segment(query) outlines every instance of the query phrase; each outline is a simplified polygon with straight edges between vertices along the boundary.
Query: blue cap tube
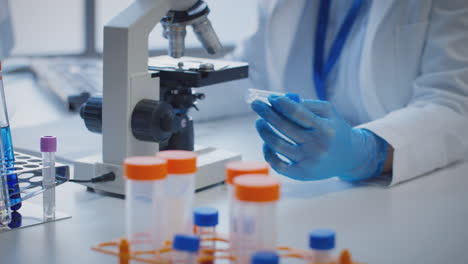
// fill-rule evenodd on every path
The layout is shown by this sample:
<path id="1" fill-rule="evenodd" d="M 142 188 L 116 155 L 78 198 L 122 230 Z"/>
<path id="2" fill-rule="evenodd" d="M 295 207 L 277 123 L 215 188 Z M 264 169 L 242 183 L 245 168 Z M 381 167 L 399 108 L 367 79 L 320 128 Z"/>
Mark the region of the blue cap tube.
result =
<path id="1" fill-rule="evenodd" d="M 309 246 L 311 249 L 320 250 L 330 250 L 335 248 L 335 231 L 334 231 L 330 229 L 315 229 L 310 232 L 309 237 Z"/>
<path id="2" fill-rule="evenodd" d="M 218 225 L 219 219 L 219 214 L 217 209 L 208 207 L 200 207 L 195 209 L 194 209 L 193 213 L 194 219 L 194 223 L 196 226 L 205 227 L 214 227 Z"/>
<path id="3" fill-rule="evenodd" d="M 199 251 L 200 245 L 200 239 L 198 236 L 188 235 L 177 234 L 174 238 L 173 245 L 173 249 L 181 251 L 183 251 L 191 253 L 196 253 Z"/>
<path id="4" fill-rule="evenodd" d="M 279 256 L 277 253 L 273 252 L 265 251 L 260 251 L 262 252 L 257 252 L 253 254 L 251 261 L 251 264 L 278 264 L 279 262 Z"/>

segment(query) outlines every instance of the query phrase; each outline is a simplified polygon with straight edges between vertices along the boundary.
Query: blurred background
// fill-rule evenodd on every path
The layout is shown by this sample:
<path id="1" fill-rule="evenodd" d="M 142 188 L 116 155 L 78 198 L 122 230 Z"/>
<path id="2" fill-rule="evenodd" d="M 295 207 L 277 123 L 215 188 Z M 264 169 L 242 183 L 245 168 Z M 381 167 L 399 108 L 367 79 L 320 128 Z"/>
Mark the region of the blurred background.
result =
<path id="1" fill-rule="evenodd" d="M 103 26 L 114 16 L 130 4 L 133 0 L 40 0 L 10 0 L 16 43 L 13 55 L 51 56 L 70 55 L 85 55 L 92 56 L 102 54 L 103 40 Z M 253 30 L 255 25 L 257 0 L 206 0 L 211 10 L 209 17 L 219 37 L 225 48 L 224 52 L 231 50 L 238 41 Z M 154 54 L 166 53 L 167 41 L 161 37 L 161 28 L 159 24 L 150 36 L 150 49 Z M 190 28 L 186 40 L 187 54 L 196 54 L 200 46 Z"/>

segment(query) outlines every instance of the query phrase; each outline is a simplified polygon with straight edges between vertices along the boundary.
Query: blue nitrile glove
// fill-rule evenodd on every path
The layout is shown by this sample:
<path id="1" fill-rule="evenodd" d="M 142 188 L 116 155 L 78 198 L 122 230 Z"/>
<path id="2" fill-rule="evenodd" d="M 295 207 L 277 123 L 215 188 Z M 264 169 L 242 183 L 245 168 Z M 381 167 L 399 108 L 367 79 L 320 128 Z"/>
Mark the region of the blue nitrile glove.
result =
<path id="1" fill-rule="evenodd" d="M 318 180 L 336 176 L 349 181 L 364 180 L 381 174 L 386 160 L 389 146 L 387 142 L 366 129 L 352 128 L 335 110 L 331 104 L 325 101 L 311 100 L 298 101 L 287 94 L 287 96 L 272 96 L 268 98 L 271 106 L 257 100 L 252 103 L 252 108 L 262 118 L 257 121 L 256 126 L 259 133 L 265 143 L 263 149 L 266 161 L 279 173 L 294 179 L 306 181 L 311 180 Z M 279 154 L 287 159 L 280 158 Z"/>

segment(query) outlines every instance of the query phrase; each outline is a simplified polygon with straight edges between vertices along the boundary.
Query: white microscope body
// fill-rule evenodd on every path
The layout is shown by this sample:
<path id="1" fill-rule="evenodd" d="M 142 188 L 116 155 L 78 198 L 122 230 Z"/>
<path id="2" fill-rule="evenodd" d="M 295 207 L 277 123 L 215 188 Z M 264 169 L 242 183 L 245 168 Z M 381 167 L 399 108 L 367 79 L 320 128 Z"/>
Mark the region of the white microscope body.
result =
<path id="1" fill-rule="evenodd" d="M 171 11 L 187 10 L 197 4 L 198 0 L 137 0 L 111 20 L 104 28 L 103 73 L 102 124 L 102 155 L 90 156 L 77 161 L 75 165 L 75 179 L 88 180 L 97 176 L 112 172 L 117 176 L 115 181 L 100 183 L 84 183 L 93 189 L 120 194 L 124 194 L 124 181 L 122 165 L 123 160 L 130 156 L 154 155 L 159 151 L 158 143 L 139 140 L 134 136 L 131 126 L 132 113 L 137 103 L 144 99 L 160 100 L 160 77 L 148 71 L 148 36 L 159 21 Z M 240 159 L 240 155 L 227 151 L 209 148 L 202 148 L 197 151 L 199 168 L 196 185 L 197 189 L 219 183 L 224 180 L 224 163 Z M 180 25 L 174 25 L 174 31 L 165 33 L 171 44 L 171 55 L 177 57 L 183 56 L 183 37 L 180 44 L 180 36 L 185 37 L 185 27 L 181 30 Z M 216 38 L 213 45 L 216 50 L 219 46 Z M 201 34 L 209 34 L 214 32 L 201 32 Z M 175 32 L 175 36 L 169 35 Z M 211 24 L 207 25 L 211 28 Z"/>

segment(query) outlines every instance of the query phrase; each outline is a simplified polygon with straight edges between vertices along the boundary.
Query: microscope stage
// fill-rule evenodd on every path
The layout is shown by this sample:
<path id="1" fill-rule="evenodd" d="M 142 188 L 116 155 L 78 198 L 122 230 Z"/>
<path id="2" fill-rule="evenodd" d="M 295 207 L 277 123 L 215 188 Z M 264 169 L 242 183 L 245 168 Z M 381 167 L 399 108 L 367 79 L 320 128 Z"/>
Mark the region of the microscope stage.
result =
<path id="1" fill-rule="evenodd" d="M 153 73 L 153 77 L 160 77 L 161 86 L 168 87 L 174 87 L 179 86 L 192 87 L 196 88 L 215 84 L 225 82 L 247 78 L 248 76 L 248 64 L 241 62 L 226 61 L 214 59 L 210 59 L 189 57 L 185 57 L 177 59 L 167 56 L 158 56 L 149 59 L 149 71 Z"/>

